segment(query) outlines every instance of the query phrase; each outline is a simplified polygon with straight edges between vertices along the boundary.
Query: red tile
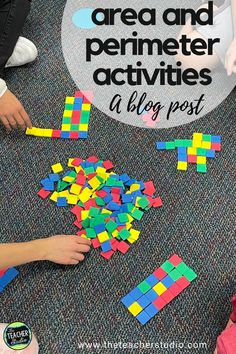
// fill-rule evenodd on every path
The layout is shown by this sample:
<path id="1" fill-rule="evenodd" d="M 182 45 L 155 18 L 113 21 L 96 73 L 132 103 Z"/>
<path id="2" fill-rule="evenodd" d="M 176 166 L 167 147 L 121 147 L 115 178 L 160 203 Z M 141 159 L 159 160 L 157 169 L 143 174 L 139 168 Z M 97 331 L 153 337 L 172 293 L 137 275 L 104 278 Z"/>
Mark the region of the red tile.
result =
<path id="1" fill-rule="evenodd" d="M 197 162 L 197 156 L 195 155 L 188 155 L 187 160 L 188 158 L 188 163 L 192 163 L 196 164 Z"/>
<path id="2" fill-rule="evenodd" d="M 74 166 L 79 167 L 77 166 L 81 166 L 79 165 L 84 161 L 80 158 L 75 158 L 72 162 L 71 164 Z"/>
<path id="3" fill-rule="evenodd" d="M 107 160 L 103 162 L 103 165 L 106 170 L 112 169 L 114 167 L 113 163 L 109 160 Z"/>
<path id="4" fill-rule="evenodd" d="M 114 253 L 114 251 L 113 250 L 109 250 L 111 251 L 103 252 L 104 251 L 100 252 L 100 253 L 102 257 L 108 260 L 111 258 Z"/>
<path id="5" fill-rule="evenodd" d="M 72 114 L 72 124 L 78 124 L 80 123 L 81 111 L 76 111 L 74 110 Z"/>
<path id="6" fill-rule="evenodd" d="M 165 300 L 163 298 L 159 297 L 153 301 L 153 305 L 159 310 L 160 310 L 166 306 L 167 304 Z"/>
<path id="7" fill-rule="evenodd" d="M 40 196 L 42 199 L 46 199 L 51 193 L 51 191 L 47 191 L 43 188 L 37 193 L 39 197 Z"/>
<path id="8" fill-rule="evenodd" d="M 5 274 L 8 269 L 1 269 L 0 272 L 0 277 L 1 277 Z"/>
<path id="9" fill-rule="evenodd" d="M 211 145 L 211 149 L 217 151 L 221 151 L 221 143 L 212 143 Z"/>
<path id="10" fill-rule="evenodd" d="M 170 261 L 174 266 L 175 267 L 182 262 L 182 259 L 176 254 L 172 255 L 169 259 L 169 263 Z"/>
<path id="11" fill-rule="evenodd" d="M 99 238 L 95 238 L 91 240 L 94 250 L 95 249 L 100 247 L 100 243 L 98 239 Z"/>
<path id="12" fill-rule="evenodd" d="M 182 290 L 179 285 L 178 286 L 175 282 L 174 284 L 172 284 L 168 290 L 172 293 L 174 297 L 178 296 L 182 291 Z"/>
<path id="13" fill-rule="evenodd" d="M 100 160 L 95 156 L 91 156 L 86 160 L 89 162 L 97 163 L 96 162 Z"/>
<path id="14" fill-rule="evenodd" d="M 79 132 L 70 132 L 70 139 L 78 139 L 79 137 Z"/>
<path id="15" fill-rule="evenodd" d="M 190 284 L 190 283 L 183 275 L 181 278 L 176 281 L 176 284 L 183 290 L 189 286 Z"/>
<path id="16" fill-rule="evenodd" d="M 160 297 L 167 303 L 171 302 L 174 298 L 174 295 L 170 292 L 171 291 L 167 289 Z"/>
<path id="17" fill-rule="evenodd" d="M 126 242 L 122 241 L 118 244 L 117 248 L 120 252 L 124 254 L 128 252 L 126 251 L 128 251 L 130 247 Z"/>
<path id="18" fill-rule="evenodd" d="M 60 138 L 61 134 L 61 130 L 53 130 L 52 134 L 52 138 Z"/>
<path id="19" fill-rule="evenodd" d="M 159 279 L 157 280 L 162 280 L 167 274 L 163 269 L 159 267 L 160 268 L 158 268 L 152 273 Z"/>

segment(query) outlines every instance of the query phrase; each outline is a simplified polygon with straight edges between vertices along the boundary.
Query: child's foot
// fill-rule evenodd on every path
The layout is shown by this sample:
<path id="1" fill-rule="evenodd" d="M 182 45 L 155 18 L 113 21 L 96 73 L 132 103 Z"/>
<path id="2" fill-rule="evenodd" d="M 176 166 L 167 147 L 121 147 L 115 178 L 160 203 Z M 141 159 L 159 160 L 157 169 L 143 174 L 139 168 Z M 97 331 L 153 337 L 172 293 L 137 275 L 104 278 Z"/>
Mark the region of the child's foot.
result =
<path id="1" fill-rule="evenodd" d="M 13 67 L 21 66 L 32 62 L 37 58 L 38 54 L 37 48 L 36 47 L 31 41 L 24 37 L 19 37 L 13 52 L 11 56 L 8 60 L 5 66 L 6 68 Z"/>

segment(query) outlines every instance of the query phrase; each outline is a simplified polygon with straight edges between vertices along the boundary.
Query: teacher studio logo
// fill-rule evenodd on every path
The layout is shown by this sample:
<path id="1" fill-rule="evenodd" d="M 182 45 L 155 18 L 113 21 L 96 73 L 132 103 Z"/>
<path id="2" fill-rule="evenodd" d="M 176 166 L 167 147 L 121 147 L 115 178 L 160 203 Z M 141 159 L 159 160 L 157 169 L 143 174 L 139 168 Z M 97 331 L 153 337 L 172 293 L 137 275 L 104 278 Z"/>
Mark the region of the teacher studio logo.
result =
<path id="1" fill-rule="evenodd" d="M 22 322 L 15 322 L 10 324 L 6 327 L 4 331 L 3 338 L 5 343 L 10 349 L 17 350 L 23 350 L 29 346 L 32 340 L 32 332 L 29 326 Z"/>

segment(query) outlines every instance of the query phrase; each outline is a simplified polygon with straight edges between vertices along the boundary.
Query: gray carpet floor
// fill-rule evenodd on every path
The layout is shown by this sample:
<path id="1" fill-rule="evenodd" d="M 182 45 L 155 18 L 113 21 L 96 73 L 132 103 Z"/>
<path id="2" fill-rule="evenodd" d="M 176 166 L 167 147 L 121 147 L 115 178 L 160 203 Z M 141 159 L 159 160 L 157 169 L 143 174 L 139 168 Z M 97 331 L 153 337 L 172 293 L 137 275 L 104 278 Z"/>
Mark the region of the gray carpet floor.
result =
<path id="1" fill-rule="evenodd" d="M 47 263 L 37 263 L 20 267 L 20 275 L 1 295 L 0 322 L 21 320 L 31 325 L 38 339 L 41 354 L 66 354 L 87 353 L 88 349 L 78 349 L 79 342 L 158 342 L 205 342 L 208 349 L 135 349 L 134 353 L 213 353 L 216 339 L 227 323 L 231 311 L 230 298 L 235 292 L 235 210 L 235 90 L 218 108 L 203 118 L 189 125 L 167 130 L 153 131 L 126 126 L 111 119 L 93 108 L 89 136 L 86 141 L 69 141 L 33 138 L 15 133 L 8 135 L 1 128 L 0 135 L 1 161 L 0 165 L 1 179 L 1 242 L 25 241 L 55 234 L 75 232 L 72 214 L 66 209 L 58 209 L 54 204 L 40 200 L 36 195 L 40 181 L 50 170 L 51 164 L 59 161 L 65 164 L 69 157 L 80 156 L 84 158 L 94 154 L 103 159 L 112 159 L 119 173 L 125 172 L 137 179 L 153 180 L 164 203 L 163 209 L 150 210 L 136 226 L 141 230 L 141 237 L 127 255 L 116 254 L 108 263 L 93 250 L 79 266 L 70 268 Z M 23 102 L 36 126 L 59 126 L 61 118 L 65 96 L 73 94 L 76 88 L 63 61 L 60 40 L 60 25 L 65 1 L 34 1 L 31 13 L 27 21 L 24 34 L 35 42 L 39 50 L 39 59 L 31 66 L 9 71 L 7 75 L 8 84 Z M 120 303 L 120 299 L 165 260 L 176 251 L 197 273 L 199 277 L 191 286 L 145 326 L 141 327 Z M 195 130 L 223 136 L 223 150 L 215 160 L 209 162 L 209 171 L 207 175 L 197 174 L 194 168 L 186 173 L 177 173 L 176 168 L 176 157 L 174 152 L 158 153 L 154 143 L 159 140 L 170 140 L 178 137 L 189 138 Z M 93 352 L 112 353 L 112 349 L 89 349 Z M 132 351 L 117 349 L 117 353 Z"/>

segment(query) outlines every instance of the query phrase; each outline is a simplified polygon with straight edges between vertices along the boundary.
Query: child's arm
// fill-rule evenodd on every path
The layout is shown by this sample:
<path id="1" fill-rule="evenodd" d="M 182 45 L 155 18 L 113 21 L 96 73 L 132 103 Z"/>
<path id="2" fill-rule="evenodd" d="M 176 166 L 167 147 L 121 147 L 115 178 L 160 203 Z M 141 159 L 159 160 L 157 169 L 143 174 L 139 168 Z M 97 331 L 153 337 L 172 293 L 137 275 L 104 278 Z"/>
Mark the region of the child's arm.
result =
<path id="1" fill-rule="evenodd" d="M 231 44 L 227 52 L 225 60 L 225 65 L 227 72 L 229 76 L 233 74 L 231 73 L 236 73 L 236 63 L 235 65 L 236 59 L 236 0 L 232 0 L 231 3 L 232 9 L 233 27 L 234 35 L 234 39 Z"/>
<path id="2" fill-rule="evenodd" d="M 73 265 L 77 264 L 84 259 L 83 253 L 88 252 L 91 244 L 90 240 L 76 236 L 70 236 L 61 235 L 57 236 L 53 236 L 45 239 L 43 239 L 27 242 L 20 243 L 0 244 L 0 269 L 4 269 L 36 261 L 41 261 L 45 260 L 60 264 L 69 265 Z"/>

